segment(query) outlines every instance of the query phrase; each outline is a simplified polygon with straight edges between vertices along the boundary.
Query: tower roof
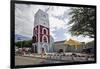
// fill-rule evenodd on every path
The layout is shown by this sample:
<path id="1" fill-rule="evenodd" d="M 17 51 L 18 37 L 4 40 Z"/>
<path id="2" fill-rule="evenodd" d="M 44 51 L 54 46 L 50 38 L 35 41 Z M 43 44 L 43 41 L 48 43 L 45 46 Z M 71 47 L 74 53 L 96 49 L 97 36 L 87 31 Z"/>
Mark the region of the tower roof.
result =
<path id="1" fill-rule="evenodd" d="M 47 13 L 40 9 L 36 12 L 36 16 L 38 14 L 44 14 L 49 15 Z"/>

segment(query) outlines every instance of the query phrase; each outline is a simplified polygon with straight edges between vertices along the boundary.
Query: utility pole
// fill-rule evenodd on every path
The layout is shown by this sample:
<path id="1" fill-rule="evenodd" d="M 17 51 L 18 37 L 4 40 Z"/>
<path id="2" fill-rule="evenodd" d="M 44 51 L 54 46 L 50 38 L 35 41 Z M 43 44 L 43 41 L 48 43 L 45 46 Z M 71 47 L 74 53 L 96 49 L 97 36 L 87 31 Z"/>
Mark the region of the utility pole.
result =
<path id="1" fill-rule="evenodd" d="M 21 48 L 23 48 L 23 45 L 22 47 L 23 40 L 21 40 Z"/>

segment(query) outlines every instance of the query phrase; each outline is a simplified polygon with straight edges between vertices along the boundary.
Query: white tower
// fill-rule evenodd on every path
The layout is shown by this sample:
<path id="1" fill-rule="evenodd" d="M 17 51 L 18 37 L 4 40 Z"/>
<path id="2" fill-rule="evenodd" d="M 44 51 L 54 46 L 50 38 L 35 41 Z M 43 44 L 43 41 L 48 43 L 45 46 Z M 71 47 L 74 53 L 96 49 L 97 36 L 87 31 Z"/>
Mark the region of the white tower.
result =
<path id="1" fill-rule="evenodd" d="M 33 41 L 33 44 L 32 44 L 34 48 L 34 53 L 40 53 L 38 54 L 45 52 L 49 52 L 50 41 L 50 37 L 49 26 L 49 19 L 48 14 L 39 9 L 35 15 L 34 24 L 33 35 L 33 39 L 32 37 Z"/>

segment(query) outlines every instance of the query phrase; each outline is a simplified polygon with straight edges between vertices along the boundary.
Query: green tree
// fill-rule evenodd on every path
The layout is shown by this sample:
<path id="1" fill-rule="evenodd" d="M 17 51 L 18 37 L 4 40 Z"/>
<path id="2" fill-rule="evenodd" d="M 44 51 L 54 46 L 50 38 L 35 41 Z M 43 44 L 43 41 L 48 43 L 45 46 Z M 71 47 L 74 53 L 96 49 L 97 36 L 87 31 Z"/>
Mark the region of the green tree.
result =
<path id="1" fill-rule="evenodd" d="M 17 47 L 21 47 L 21 41 L 17 41 L 19 42 L 15 42 L 15 44 Z"/>
<path id="2" fill-rule="evenodd" d="M 71 8 L 69 13 L 70 19 L 69 23 L 67 24 L 71 25 L 70 30 L 68 31 L 70 31 L 72 35 L 79 36 L 79 35 L 88 36 L 92 38 L 94 38 L 95 30 L 96 23 L 95 14 L 95 9 L 94 8 L 80 7 L 73 7 L 75 8 Z"/>
<path id="3" fill-rule="evenodd" d="M 15 43 L 16 46 L 20 48 L 22 44 L 22 47 L 31 47 L 32 45 L 32 40 L 28 40 L 26 41 L 19 41 Z"/>

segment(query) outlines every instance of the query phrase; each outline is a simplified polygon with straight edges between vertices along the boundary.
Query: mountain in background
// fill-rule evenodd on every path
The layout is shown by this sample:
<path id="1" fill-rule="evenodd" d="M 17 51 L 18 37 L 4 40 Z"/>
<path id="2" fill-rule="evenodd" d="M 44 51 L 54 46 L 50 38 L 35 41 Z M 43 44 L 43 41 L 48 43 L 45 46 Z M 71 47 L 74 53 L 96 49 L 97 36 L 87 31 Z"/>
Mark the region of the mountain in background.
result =
<path id="1" fill-rule="evenodd" d="M 15 42 L 20 41 L 27 40 L 31 40 L 33 38 L 28 37 L 23 35 L 15 34 Z"/>

